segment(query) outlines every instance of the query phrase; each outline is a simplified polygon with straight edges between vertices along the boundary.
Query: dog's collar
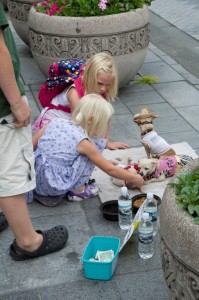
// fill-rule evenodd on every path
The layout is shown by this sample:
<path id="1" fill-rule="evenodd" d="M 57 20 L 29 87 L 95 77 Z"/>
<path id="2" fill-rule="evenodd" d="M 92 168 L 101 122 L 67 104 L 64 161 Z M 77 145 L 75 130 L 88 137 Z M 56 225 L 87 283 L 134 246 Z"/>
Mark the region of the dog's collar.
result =
<path id="1" fill-rule="evenodd" d="M 154 174 L 156 173 L 157 169 L 157 167 L 151 174 L 147 175 L 146 175 L 142 178 L 146 181 L 150 180 L 150 179 L 154 178 Z"/>
<path id="2" fill-rule="evenodd" d="M 148 130 L 147 130 L 142 133 L 141 132 L 141 136 L 143 136 L 148 133 L 153 131 L 153 128 L 152 128 Z"/>
<path id="3" fill-rule="evenodd" d="M 153 124 L 153 121 L 147 121 L 143 122 L 137 123 L 138 126 L 142 125 Z"/>
<path id="4" fill-rule="evenodd" d="M 127 170 L 133 167 L 137 172 L 138 170 L 138 164 L 134 163 L 132 164 L 130 164 L 124 167 L 125 170 Z"/>

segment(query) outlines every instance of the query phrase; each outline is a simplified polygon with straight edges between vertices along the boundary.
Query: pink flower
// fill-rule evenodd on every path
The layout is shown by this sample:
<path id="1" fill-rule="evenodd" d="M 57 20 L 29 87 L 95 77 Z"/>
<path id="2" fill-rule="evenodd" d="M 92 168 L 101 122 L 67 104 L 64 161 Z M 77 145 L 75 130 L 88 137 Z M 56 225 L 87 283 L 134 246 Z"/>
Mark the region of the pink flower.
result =
<path id="1" fill-rule="evenodd" d="M 51 5 L 51 9 L 54 10 L 60 9 L 59 8 L 59 6 L 55 3 Z"/>
<path id="2" fill-rule="evenodd" d="M 107 0 L 101 0 L 98 5 L 98 6 L 102 11 L 106 9 Z"/>

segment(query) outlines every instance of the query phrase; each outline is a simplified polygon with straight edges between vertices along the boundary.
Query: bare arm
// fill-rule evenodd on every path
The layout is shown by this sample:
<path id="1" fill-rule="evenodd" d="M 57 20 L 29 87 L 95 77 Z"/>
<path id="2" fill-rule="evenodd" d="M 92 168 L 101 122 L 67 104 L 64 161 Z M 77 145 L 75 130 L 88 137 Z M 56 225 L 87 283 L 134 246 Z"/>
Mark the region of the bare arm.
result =
<path id="1" fill-rule="evenodd" d="M 33 149 L 36 150 L 39 138 L 42 136 L 45 130 L 46 126 L 43 126 L 40 130 L 36 132 L 32 139 L 33 145 Z"/>
<path id="2" fill-rule="evenodd" d="M 78 94 L 75 88 L 76 87 L 71 87 L 68 92 L 67 95 L 67 99 L 70 104 L 71 110 L 72 113 L 76 105 L 80 99 Z"/>
<path id="3" fill-rule="evenodd" d="M 86 155 L 94 164 L 106 173 L 112 177 L 126 181 L 130 181 L 132 182 L 138 187 L 143 186 L 144 182 L 143 178 L 139 175 L 132 174 L 123 169 L 118 167 L 111 162 L 105 159 L 98 150 L 95 145 L 94 145 L 89 141 L 85 139 L 86 140 L 81 141 L 78 146 L 78 151 L 82 154 Z"/>
<path id="4" fill-rule="evenodd" d="M 12 62 L 11 57 L 4 40 L 3 33 L 1 27 L 0 28 L 0 87 L 10 105 L 11 110 L 16 119 L 15 125 L 16 127 L 20 127 L 27 126 L 30 122 L 31 115 L 30 110 L 27 104 L 22 100 L 20 92 L 16 81 Z"/>

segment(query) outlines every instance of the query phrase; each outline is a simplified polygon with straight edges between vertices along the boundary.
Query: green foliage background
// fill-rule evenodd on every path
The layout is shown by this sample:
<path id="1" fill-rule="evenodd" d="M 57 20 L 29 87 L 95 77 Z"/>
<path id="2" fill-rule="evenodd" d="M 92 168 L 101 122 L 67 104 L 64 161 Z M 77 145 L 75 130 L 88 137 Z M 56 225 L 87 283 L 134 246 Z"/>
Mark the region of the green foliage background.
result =
<path id="1" fill-rule="evenodd" d="M 188 211 L 190 215 L 194 216 L 194 222 L 199 225 L 199 170 L 189 174 L 183 174 L 177 177 L 177 182 L 171 183 L 169 183 L 170 186 L 175 188 L 177 205 L 182 208 Z"/>

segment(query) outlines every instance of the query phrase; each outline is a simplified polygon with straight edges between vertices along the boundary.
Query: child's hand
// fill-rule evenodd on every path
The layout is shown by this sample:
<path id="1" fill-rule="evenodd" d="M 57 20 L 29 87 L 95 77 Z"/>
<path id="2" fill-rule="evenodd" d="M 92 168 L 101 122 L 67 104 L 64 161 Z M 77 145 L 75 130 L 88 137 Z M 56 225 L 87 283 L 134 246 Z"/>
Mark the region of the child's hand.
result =
<path id="1" fill-rule="evenodd" d="M 112 142 L 108 141 L 106 147 L 106 148 L 110 150 L 125 149 L 130 147 L 126 144 L 121 142 Z"/>
<path id="2" fill-rule="evenodd" d="M 133 180 L 132 182 L 128 182 L 127 185 L 128 188 L 131 189 L 135 188 L 139 188 L 144 184 L 144 180 L 142 176 L 140 175 L 135 175 Z"/>

